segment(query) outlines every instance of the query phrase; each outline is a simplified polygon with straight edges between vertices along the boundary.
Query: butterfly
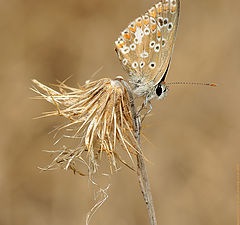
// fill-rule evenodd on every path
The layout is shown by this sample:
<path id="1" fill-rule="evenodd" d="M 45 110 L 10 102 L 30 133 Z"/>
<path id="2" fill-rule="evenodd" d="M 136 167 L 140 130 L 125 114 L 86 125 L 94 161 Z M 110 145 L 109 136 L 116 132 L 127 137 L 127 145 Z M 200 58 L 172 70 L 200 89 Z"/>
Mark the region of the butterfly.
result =
<path id="1" fill-rule="evenodd" d="M 132 84 L 134 93 L 139 96 L 144 96 L 146 99 L 146 103 L 155 98 L 162 99 L 167 93 L 167 88 L 165 84 L 165 80 L 169 67 L 171 59 L 175 41 L 179 18 L 180 6 L 180 0 L 161 0 L 151 8 L 147 12 L 130 23 L 127 28 L 123 30 L 115 43 L 116 47 L 115 49 L 121 62 L 123 67 L 129 75 L 129 80 Z"/>

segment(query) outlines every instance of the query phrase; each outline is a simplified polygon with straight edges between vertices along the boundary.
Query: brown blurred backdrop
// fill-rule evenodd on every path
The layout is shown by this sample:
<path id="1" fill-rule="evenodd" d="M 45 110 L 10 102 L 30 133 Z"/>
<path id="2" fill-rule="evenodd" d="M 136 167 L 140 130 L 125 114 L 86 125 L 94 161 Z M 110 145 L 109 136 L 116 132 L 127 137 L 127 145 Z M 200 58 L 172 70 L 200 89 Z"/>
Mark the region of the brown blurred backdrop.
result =
<path id="1" fill-rule="evenodd" d="M 31 79 L 35 78 L 44 83 L 49 84 L 73 75 L 68 84 L 74 86 L 78 83 L 83 84 L 95 71 L 104 66 L 103 70 L 94 78 L 113 77 L 125 74 L 114 51 L 114 41 L 129 22 L 144 12 L 156 1 L 138 0 L 50 0 L 35 1 L 27 0 L 2 0 L 0 4 L 0 89 L 1 93 L 0 174 L 0 225 L 61 225 L 65 224 L 74 225 L 84 224 L 86 214 L 94 204 L 92 193 L 88 191 L 87 179 L 62 170 L 41 173 L 36 166 L 45 166 L 49 161 L 49 155 L 40 151 L 44 149 L 54 149 L 52 135 L 47 135 L 61 120 L 51 118 L 38 120 L 31 120 L 42 112 L 53 108 L 47 103 L 30 99 L 34 94 L 29 90 Z M 180 22 L 171 68 L 168 74 L 168 81 L 216 82 L 220 85 L 216 88 L 185 86 L 171 86 L 168 97 L 161 101 L 154 100 L 152 115 L 145 120 L 144 135 L 151 140 L 151 144 L 142 139 L 146 156 L 152 161 L 148 168 L 156 210 L 159 224 L 174 225 L 224 225 L 236 224 L 236 165 L 240 160 L 239 146 L 240 132 L 240 107 L 239 103 L 240 79 L 239 71 L 240 31 L 239 1 L 213 0 L 182 0 Z M 92 219 L 91 225 L 105 225 L 109 224 L 124 225 L 148 225 L 147 213 L 135 174 L 124 167 L 111 180 L 110 197 Z"/>

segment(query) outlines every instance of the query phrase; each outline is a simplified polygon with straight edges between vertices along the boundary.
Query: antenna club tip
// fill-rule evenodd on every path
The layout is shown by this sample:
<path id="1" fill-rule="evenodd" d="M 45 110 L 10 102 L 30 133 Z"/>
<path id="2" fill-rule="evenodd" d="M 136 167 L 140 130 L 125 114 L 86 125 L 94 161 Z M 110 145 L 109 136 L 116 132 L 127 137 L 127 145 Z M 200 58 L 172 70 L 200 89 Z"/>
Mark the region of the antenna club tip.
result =
<path id="1" fill-rule="evenodd" d="M 214 83 L 211 83 L 210 86 L 215 87 L 218 85 Z"/>

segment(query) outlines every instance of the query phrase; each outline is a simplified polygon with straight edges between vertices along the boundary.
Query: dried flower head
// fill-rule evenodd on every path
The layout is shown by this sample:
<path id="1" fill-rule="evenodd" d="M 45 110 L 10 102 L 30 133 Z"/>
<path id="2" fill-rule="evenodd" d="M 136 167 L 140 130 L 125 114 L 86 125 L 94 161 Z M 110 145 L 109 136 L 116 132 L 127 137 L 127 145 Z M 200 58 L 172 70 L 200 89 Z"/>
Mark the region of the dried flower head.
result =
<path id="1" fill-rule="evenodd" d="M 42 84 L 36 80 L 32 81 L 43 91 L 41 92 L 35 88 L 31 89 L 41 97 L 56 106 L 56 111 L 44 113 L 43 117 L 48 116 L 62 116 L 68 119 L 68 123 L 57 130 L 67 131 L 71 130 L 71 135 L 67 136 L 78 140 L 78 147 L 70 148 L 65 147 L 57 153 L 59 154 L 48 168 L 52 168 L 59 164 L 64 164 L 66 169 L 69 168 L 77 172 L 76 165 L 76 160 L 79 160 L 87 166 L 91 173 L 96 173 L 98 165 L 98 160 L 101 159 L 102 154 L 106 155 L 110 163 L 111 171 L 113 168 L 117 169 L 117 165 L 116 161 L 118 160 L 128 166 L 125 155 L 127 154 L 133 162 L 132 155 L 137 153 L 136 147 L 137 143 L 134 137 L 133 126 L 133 121 L 131 113 L 129 96 L 127 91 L 120 79 L 111 79 L 106 78 L 91 82 L 86 82 L 86 84 L 77 88 L 73 88 L 68 86 L 63 82 L 56 85 L 60 91 L 56 91 Z"/>

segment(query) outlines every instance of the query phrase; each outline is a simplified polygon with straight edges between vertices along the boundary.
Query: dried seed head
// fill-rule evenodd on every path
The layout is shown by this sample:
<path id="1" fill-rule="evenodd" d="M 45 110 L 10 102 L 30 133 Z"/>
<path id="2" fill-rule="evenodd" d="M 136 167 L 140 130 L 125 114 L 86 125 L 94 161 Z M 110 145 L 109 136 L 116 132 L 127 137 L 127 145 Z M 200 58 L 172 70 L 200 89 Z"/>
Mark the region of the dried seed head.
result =
<path id="1" fill-rule="evenodd" d="M 41 93 L 36 89 L 32 89 L 46 100 L 56 105 L 57 111 L 47 113 L 43 116 L 55 116 L 59 115 L 69 119 L 69 123 L 61 127 L 60 130 L 72 129 L 71 137 L 81 139 L 81 150 L 79 153 L 79 146 L 74 153 L 72 149 L 69 153 L 65 147 L 64 152 L 65 162 L 71 159 L 80 159 L 87 163 L 89 168 L 94 172 L 97 170 L 97 159 L 101 158 L 101 154 L 106 153 L 110 163 L 110 167 L 112 170 L 112 166 L 117 170 L 116 159 L 118 159 L 126 165 L 125 160 L 127 158 L 122 158 L 124 152 L 130 156 L 137 153 L 135 148 L 137 144 L 133 134 L 133 122 L 130 107 L 130 100 L 126 89 L 119 79 L 112 80 L 113 79 L 106 78 L 91 82 L 88 82 L 84 85 L 78 88 L 72 88 L 62 83 L 58 84 L 59 91 L 56 91 L 46 86 L 35 80 L 33 82 L 46 93 Z M 82 154 L 83 152 L 87 152 L 84 159 Z M 72 157 L 76 154 L 76 158 Z M 118 151 L 121 149 L 125 151 Z M 66 155 L 68 155 L 67 160 Z"/>

